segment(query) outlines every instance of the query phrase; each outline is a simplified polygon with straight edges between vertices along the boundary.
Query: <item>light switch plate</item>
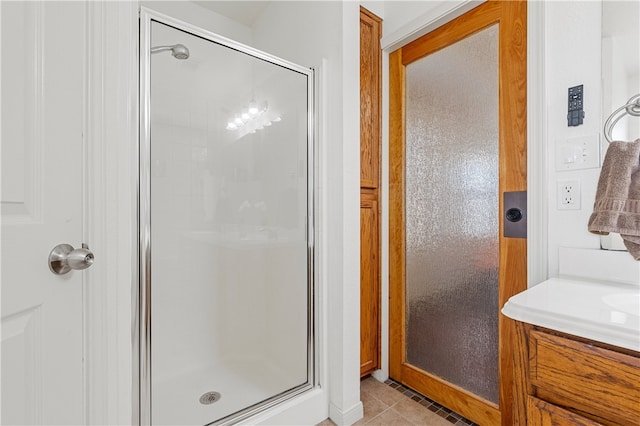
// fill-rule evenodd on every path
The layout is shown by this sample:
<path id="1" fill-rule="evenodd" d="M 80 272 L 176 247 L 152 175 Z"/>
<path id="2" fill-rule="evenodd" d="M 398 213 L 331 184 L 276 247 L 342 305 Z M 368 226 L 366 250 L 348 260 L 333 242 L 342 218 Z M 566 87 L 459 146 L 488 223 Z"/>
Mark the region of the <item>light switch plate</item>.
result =
<path id="1" fill-rule="evenodd" d="M 591 135 L 583 136 L 569 139 L 556 141 L 556 170 L 561 171 L 582 169 L 595 168 L 600 167 L 600 139 L 599 134 L 593 134 Z"/>

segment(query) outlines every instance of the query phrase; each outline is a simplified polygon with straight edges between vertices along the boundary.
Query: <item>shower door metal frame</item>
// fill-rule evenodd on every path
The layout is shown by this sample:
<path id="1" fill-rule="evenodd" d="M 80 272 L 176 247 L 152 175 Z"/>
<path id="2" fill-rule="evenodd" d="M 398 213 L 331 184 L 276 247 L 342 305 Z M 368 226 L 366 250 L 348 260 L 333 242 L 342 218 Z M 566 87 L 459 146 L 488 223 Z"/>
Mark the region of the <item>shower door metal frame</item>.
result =
<path id="1" fill-rule="evenodd" d="M 317 331 L 318 318 L 315 264 L 315 216 L 316 194 L 315 187 L 316 175 L 315 142 L 316 132 L 315 69 L 304 67 L 187 23 L 144 7 L 140 7 L 139 31 L 139 88 L 138 205 L 138 286 L 133 291 L 134 316 L 133 333 L 133 424 L 151 425 L 151 255 L 150 219 L 151 215 L 150 166 L 150 87 L 151 23 L 154 21 L 212 42 L 307 76 L 307 209 L 306 222 L 308 275 L 307 280 L 307 324 L 307 382 L 287 391 L 270 397 L 265 400 L 209 424 L 225 425 L 246 419 L 314 388 L 319 385 Z"/>

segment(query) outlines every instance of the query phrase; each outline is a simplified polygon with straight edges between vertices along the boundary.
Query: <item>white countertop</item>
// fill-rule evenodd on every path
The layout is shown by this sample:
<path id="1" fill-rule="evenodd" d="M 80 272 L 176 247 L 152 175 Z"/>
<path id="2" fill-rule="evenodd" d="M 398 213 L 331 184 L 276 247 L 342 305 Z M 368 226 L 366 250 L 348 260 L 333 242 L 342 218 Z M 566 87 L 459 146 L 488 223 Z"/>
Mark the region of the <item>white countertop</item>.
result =
<path id="1" fill-rule="evenodd" d="M 502 313 L 512 319 L 551 329 L 640 352 L 640 287 L 636 285 L 594 282 L 561 278 L 552 278 L 510 298 L 503 308 Z"/>

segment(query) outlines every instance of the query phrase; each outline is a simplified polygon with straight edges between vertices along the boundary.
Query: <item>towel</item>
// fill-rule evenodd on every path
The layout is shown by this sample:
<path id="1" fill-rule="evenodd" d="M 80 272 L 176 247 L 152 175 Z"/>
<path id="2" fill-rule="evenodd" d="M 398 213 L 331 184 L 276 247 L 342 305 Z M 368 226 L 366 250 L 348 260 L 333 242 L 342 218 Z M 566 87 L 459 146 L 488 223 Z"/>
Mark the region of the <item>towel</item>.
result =
<path id="1" fill-rule="evenodd" d="M 610 142 L 603 164 L 598 184 L 594 206 L 594 210 L 588 222 L 588 231 L 597 234 L 606 235 L 611 232 L 620 233 L 629 252 L 636 260 L 640 260 L 640 138 L 633 142 L 614 141 Z"/>

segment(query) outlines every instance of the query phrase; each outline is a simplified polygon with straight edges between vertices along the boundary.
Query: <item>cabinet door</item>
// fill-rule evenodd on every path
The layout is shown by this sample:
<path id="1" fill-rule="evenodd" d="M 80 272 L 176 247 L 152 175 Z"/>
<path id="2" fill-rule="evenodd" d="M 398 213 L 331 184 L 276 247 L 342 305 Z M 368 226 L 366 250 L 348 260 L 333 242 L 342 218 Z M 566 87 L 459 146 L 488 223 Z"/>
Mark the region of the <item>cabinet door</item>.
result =
<path id="1" fill-rule="evenodd" d="M 360 137 L 361 152 L 360 156 L 361 178 L 360 188 L 361 192 L 361 313 L 361 377 L 368 374 L 379 368 L 380 339 L 379 335 L 380 327 L 379 301 L 380 297 L 379 235 L 378 208 L 380 166 L 381 90 L 381 52 L 379 44 L 381 33 L 381 19 L 361 6 L 360 19 Z"/>
<path id="2" fill-rule="evenodd" d="M 380 152 L 381 92 L 381 53 L 379 41 L 381 34 L 381 19 L 365 9 L 361 7 L 360 20 L 360 108 L 361 164 L 361 188 L 377 189 L 379 186 Z"/>
<path id="3" fill-rule="evenodd" d="M 360 355 L 361 365 L 361 376 L 368 374 L 379 367 L 379 286 L 379 256 L 378 231 L 378 203 L 373 193 L 361 193 L 361 208 L 360 212 L 361 230 L 361 347 Z"/>
<path id="4" fill-rule="evenodd" d="M 576 412 L 581 412 L 606 424 L 614 424 L 618 425 L 637 424 L 640 416 L 640 359 L 636 357 L 544 332 L 532 331 L 530 335 L 530 375 L 531 383 L 535 388 L 537 397 L 553 404 L 560 405 Z"/>
<path id="5" fill-rule="evenodd" d="M 601 424 L 541 400 L 534 397 L 529 396 L 527 409 L 528 413 L 528 426 L 602 426 Z"/>

